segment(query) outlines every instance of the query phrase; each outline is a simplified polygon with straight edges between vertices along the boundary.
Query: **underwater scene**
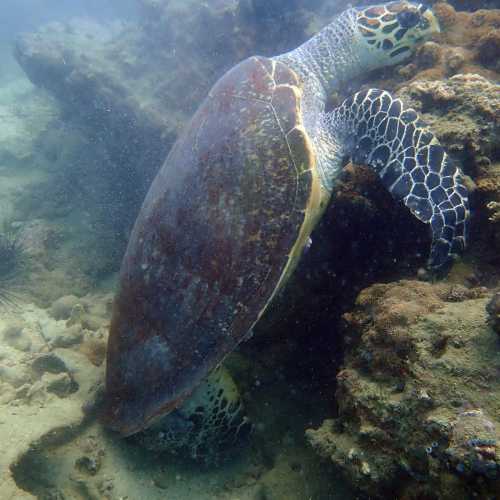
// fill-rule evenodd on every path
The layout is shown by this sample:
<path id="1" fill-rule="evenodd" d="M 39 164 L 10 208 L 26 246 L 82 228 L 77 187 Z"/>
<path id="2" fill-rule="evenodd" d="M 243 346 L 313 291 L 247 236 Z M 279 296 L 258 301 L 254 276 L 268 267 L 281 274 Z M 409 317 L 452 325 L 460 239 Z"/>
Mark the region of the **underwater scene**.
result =
<path id="1" fill-rule="evenodd" d="M 1 0 L 0 15 L 0 500 L 345 500 L 366 499 L 443 500 L 500 499 L 500 0 L 395 1 L 339 0 Z"/>

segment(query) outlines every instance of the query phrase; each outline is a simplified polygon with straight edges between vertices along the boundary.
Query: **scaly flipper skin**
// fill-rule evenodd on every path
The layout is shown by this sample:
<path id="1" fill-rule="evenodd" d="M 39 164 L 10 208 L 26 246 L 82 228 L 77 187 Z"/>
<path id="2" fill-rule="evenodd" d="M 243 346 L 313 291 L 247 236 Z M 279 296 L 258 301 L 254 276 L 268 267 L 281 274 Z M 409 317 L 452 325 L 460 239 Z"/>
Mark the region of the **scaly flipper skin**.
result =
<path id="1" fill-rule="evenodd" d="M 437 139 L 413 109 L 405 108 L 401 100 L 393 98 L 388 92 L 375 89 L 371 89 L 356 94 L 324 117 L 324 126 L 329 132 L 332 142 L 340 144 L 340 151 L 351 156 L 354 162 L 368 164 L 374 169 L 394 198 L 403 202 L 418 219 L 430 225 L 432 233 L 432 244 L 428 267 L 437 269 L 448 263 L 451 256 L 460 253 L 465 248 L 469 214 L 468 195 L 460 170 L 452 163 Z"/>

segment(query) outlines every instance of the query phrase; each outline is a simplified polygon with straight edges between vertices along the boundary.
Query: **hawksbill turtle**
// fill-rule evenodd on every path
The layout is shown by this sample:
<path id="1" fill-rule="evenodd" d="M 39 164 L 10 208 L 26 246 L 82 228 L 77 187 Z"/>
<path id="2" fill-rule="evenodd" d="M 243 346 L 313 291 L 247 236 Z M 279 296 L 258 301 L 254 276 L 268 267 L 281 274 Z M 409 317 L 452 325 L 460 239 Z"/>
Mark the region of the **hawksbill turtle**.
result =
<path id="1" fill-rule="evenodd" d="M 148 193 L 131 234 L 121 270 L 108 342 L 104 422 L 126 437 L 149 428 L 165 437 L 167 429 L 183 428 L 178 418 L 188 420 L 196 415 L 180 410 L 193 392 L 203 400 L 203 381 L 246 337 L 295 268 L 312 231 L 326 207 L 346 156 L 372 167 L 393 197 L 403 202 L 418 219 L 429 225 L 433 236 L 428 266 L 438 269 L 465 247 L 468 216 L 468 195 L 459 169 L 452 163 L 438 141 L 413 110 L 384 90 L 370 89 L 356 93 L 330 112 L 324 111 L 329 95 L 360 74 L 407 60 L 416 45 L 440 29 L 431 9 L 404 0 L 381 5 L 348 9 L 300 47 L 276 57 L 250 57 L 232 68 L 215 84 L 171 150 Z M 219 419 L 226 431 L 241 429 L 242 417 L 233 427 L 230 411 L 225 423 L 223 410 Z"/>

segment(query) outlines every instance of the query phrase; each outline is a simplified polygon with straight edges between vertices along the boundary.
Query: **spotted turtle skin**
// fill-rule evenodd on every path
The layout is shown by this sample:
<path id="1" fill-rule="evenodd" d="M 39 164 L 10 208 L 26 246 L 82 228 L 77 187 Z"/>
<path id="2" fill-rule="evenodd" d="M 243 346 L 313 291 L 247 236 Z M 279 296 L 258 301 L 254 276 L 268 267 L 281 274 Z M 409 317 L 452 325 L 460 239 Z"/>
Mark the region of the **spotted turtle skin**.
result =
<path id="1" fill-rule="evenodd" d="M 252 57 L 235 66 L 217 82 L 171 151 L 148 193 L 131 235 L 122 266 L 119 291 L 116 297 L 108 344 L 106 383 L 107 391 L 105 420 L 110 427 L 125 435 L 136 433 L 181 404 L 210 371 L 243 340 L 292 270 L 325 203 L 316 170 L 314 150 L 302 124 L 301 91 L 296 74 L 281 62 L 261 57 Z"/>

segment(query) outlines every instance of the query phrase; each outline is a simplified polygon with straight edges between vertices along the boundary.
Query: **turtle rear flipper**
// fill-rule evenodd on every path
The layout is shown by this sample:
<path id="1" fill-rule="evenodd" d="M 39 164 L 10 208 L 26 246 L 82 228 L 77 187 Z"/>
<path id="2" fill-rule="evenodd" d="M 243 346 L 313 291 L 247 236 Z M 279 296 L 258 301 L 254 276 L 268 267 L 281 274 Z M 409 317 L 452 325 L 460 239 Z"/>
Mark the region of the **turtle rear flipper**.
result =
<path id="1" fill-rule="evenodd" d="M 351 156 L 354 162 L 367 164 L 375 170 L 394 198 L 403 202 L 418 219 L 430 225 L 432 233 L 432 243 L 428 266 L 437 270 L 446 264 L 452 255 L 459 254 L 465 247 L 469 214 L 468 195 L 460 170 L 452 163 L 437 139 L 413 109 L 404 107 L 401 101 L 392 97 L 388 92 L 374 89 L 357 93 L 343 102 L 340 106 L 325 116 L 325 127 L 344 154 Z"/>
<path id="2" fill-rule="evenodd" d="M 245 413 L 242 401 L 237 387 L 229 371 L 222 366 L 218 366 L 195 390 L 184 404 L 167 415 L 161 417 L 148 428 L 134 435 L 132 440 L 141 444 L 149 450 L 162 453 L 167 452 L 173 455 L 182 455 L 202 464 L 209 465 L 217 465 L 232 458 L 241 447 L 248 442 L 252 429 L 252 425 Z"/>

